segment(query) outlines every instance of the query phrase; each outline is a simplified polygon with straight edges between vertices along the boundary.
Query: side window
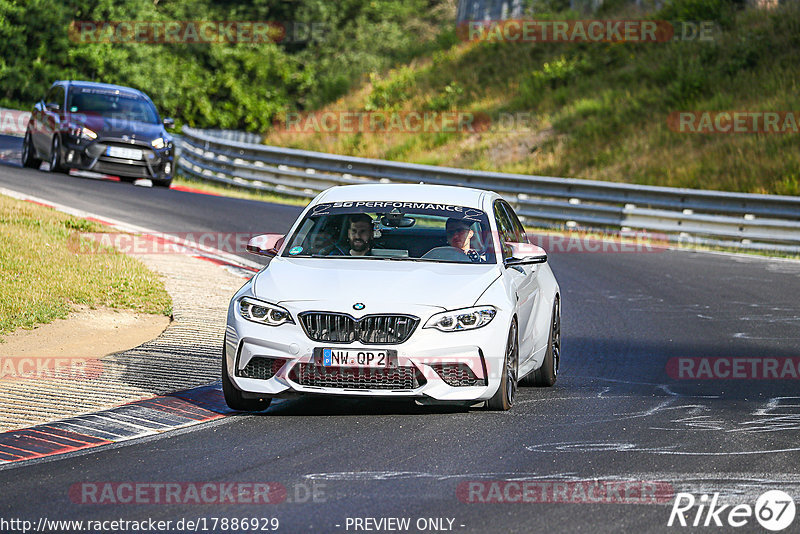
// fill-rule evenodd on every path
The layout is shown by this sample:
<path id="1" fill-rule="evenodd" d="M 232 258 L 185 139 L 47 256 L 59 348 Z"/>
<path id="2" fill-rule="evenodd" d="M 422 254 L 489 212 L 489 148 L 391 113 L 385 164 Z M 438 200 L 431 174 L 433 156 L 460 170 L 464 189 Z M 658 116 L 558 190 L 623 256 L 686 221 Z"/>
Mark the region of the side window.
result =
<path id="1" fill-rule="evenodd" d="M 524 228 L 518 217 L 511 206 L 507 202 L 502 202 L 514 230 L 515 237 L 515 241 L 522 243 L 527 243 L 528 241 Z"/>
<path id="2" fill-rule="evenodd" d="M 53 87 L 48 90 L 44 100 L 46 105 L 51 105 L 49 104 L 57 103 L 56 94 L 56 87 Z"/>
<path id="3" fill-rule="evenodd" d="M 54 104 L 58 105 L 59 109 L 63 110 L 64 106 L 65 94 L 63 87 L 59 86 L 55 86 L 50 89 L 47 94 L 45 100 L 45 104 L 49 106 L 49 105 Z"/>
<path id="4" fill-rule="evenodd" d="M 513 226 L 506 211 L 503 206 L 500 200 L 494 202 L 494 213 L 498 230 L 503 260 L 508 259 L 511 255 L 510 247 L 507 246 L 506 243 L 515 242 L 516 238 Z"/>
<path id="5" fill-rule="evenodd" d="M 299 245 L 302 247 L 308 248 L 311 244 L 308 239 L 311 234 L 312 230 L 315 225 L 315 221 L 312 219 L 306 219 L 298 229 L 292 242 L 291 249 Z M 284 253 L 284 257 L 289 256 L 288 252 L 289 248 Z"/>

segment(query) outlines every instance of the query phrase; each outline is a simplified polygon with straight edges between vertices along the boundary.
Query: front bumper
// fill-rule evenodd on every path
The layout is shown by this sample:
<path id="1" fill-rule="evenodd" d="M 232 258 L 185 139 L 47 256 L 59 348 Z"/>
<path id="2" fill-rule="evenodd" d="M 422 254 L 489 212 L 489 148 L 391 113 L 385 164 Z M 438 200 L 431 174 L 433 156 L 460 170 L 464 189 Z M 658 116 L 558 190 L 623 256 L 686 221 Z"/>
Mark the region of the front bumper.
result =
<path id="1" fill-rule="evenodd" d="M 416 309 L 414 314 L 420 318 L 420 324 L 406 342 L 394 345 L 371 345 L 355 342 L 347 344 L 316 342 L 309 339 L 300 324 L 286 324 L 276 327 L 263 325 L 242 319 L 233 305 L 229 308 L 225 344 L 225 355 L 228 374 L 235 387 L 249 397 L 278 397 L 299 394 L 316 394 L 377 397 L 407 397 L 447 402 L 479 401 L 490 398 L 499 388 L 510 315 L 500 309 L 491 323 L 479 329 L 459 332 L 445 332 L 422 328 L 428 318 L 443 309 L 430 307 Z M 326 368 L 321 365 L 322 348 L 378 350 L 393 351 L 392 365 L 384 370 L 370 370 L 350 368 Z M 297 322 L 297 310 L 289 310 Z"/>
<path id="2" fill-rule="evenodd" d="M 167 180 L 171 178 L 173 169 L 173 150 L 169 148 L 158 150 L 146 143 L 112 138 L 102 138 L 89 142 L 72 138 L 64 138 L 62 160 L 66 166 L 77 169 L 124 177 L 153 179 L 158 180 Z M 142 150 L 143 156 L 141 160 L 118 158 L 107 155 L 107 150 L 109 146 Z"/>

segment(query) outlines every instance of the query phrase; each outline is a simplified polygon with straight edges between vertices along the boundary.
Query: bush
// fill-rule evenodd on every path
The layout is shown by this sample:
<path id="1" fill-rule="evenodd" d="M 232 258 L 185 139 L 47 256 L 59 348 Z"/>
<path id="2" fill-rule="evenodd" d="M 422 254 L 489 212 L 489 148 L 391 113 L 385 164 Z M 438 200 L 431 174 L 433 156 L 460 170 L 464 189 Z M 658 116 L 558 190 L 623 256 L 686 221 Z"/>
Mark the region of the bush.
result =
<path id="1" fill-rule="evenodd" d="M 370 80 L 372 84 L 372 90 L 367 99 L 365 107 L 366 111 L 387 110 L 392 110 L 399 109 L 405 101 L 409 99 L 413 90 L 413 70 L 405 68 L 398 71 L 390 73 L 386 80 L 382 80 L 374 73 L 370 75 Z"/>
<path id="2" fill-rule="evenodd" d="M 730 0 L 670 0 L 655 18 L 670 21 L 712 21 L 730 23 L 734 9 L 742 5 L 742 2 L 734 2 Z"/>
<path id="3" fill-rule="evenodd" d="M 340 97 L 371 72 L 378 72 L 454 43 L 452 2 L 445 0 L 344 0 L 334 3 L 327 0 L 241 0 L 235 3 L 210 0 L 162 0 L 158 2 L 135 0 L 0 0 L 0 106 L 29 110 L 56 79 L 82 79 L 131 86 L 149 94 L 163 115 L 175 117 L 178 126 L 184 123 L 200 127 L 239 129 L 264 132 L 279 113 L 318 107 Z M 299 26 L 315 24 L 319 31 L 304 42 L 213 44 L 84 43 L 70 40 L 69 29 L 72 21 L 172 20 L 253 21 L 291 21 Z M 402 81 L 379 86 L 375 104 L 403 102 Z"/>
<path id="4" fill-rule="evenodd" d="M 464 93 L 464 88 L 455 81 L 446 86 L 443 90 L 429 98 L 426 102 L 425 109 L 433 111 L 443 111 L 452 109 L 458 105 Z"/>

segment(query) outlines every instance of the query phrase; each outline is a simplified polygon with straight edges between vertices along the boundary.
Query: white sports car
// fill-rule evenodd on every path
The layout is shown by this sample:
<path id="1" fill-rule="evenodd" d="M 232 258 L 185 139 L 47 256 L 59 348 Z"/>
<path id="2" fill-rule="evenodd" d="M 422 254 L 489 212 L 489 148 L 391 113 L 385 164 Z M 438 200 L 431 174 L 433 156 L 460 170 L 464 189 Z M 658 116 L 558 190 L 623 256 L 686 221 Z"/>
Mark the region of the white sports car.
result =
<path id="1" fill-rule="evenodd" d="M 507 410 L 513 405 L 517 385 L 553 386 L 560 360 L 560 291 L 543 249 L 529 243 L 521 223 L 509 204 L 494 192 L 458 187 L 427 185 L 373 184 L 329 188 L 313 199 L 285 236 L 265 235 L 252 238 L 248 250 L 274 258 L 233 296 L 228 312 L 221 380 L 227 404 L 233 409 L 251 411 L 267 409 L 272 398 L 300 394 L 412 398 L 422 403 L 485 403 L 490 409 Z"/>

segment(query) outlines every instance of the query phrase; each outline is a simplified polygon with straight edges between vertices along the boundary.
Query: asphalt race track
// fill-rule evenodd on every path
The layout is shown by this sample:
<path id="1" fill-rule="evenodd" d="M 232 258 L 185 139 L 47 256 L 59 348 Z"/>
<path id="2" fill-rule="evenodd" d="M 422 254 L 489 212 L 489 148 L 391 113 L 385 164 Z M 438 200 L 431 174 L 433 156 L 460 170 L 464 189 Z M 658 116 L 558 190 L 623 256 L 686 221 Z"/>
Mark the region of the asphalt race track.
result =
<path id="1" fill-rule="evenodd" d="M 775 488 L 800 497 L 800 392 L 798 376 L 722 379 L 676 379 L 677 358 L 724 358 L 741 363 L 747 373 L 766 358 L 797 364 L 800 351 L 800 263 L 708 253 L 662 251 L 643 253 L 553 253 L 550 262 L 563 291 L 563 357 L 558 383 L 551 390 L 523 388 L 511 412 L 421 407 L 404 403 L 306 398 L 281 402 L 259 415 L 236 415 L 160 436 L 0 469 L 0 514 L 4 517 L 91 520 L 205 520 L 209 532 L 212 518 L 278 518 L 278 532 L 357 532 L 377 524 L 356 519 L 410 518 L 408 532 L 641 532 L 689 530 L 667 525 L 676 493 L 719 495 L 719 503 L 755 505 L 760 494 Z M 299 208 L 61 175 L 0 164 L 0 187 L 165 232 L 280 232 L 287 229 Z M 279 483 L 287 491 L 279 504 L 194 504 L 85 504 L 74 497 L 76 483 Z M 529 499 L 571 502 L 504 502 L 520 496 L 516 485 L 495 492 L 489 482 L 510 480 L 549 483 L 597 480 L 601 484 L 651 482 L 668 493 L 657 502 L 596 503 L 569 484 L 568 498 Z M 725 527 L 700 527 L 690 530 L 728 531 L 728 508 L 719 516 Z M 741 532 L 766 532 L 752 516 Z M 0 150 L 13 149 L 17 140 L 2 139 Z M 696 507 L 685 518 L 694 522 Z"/>

